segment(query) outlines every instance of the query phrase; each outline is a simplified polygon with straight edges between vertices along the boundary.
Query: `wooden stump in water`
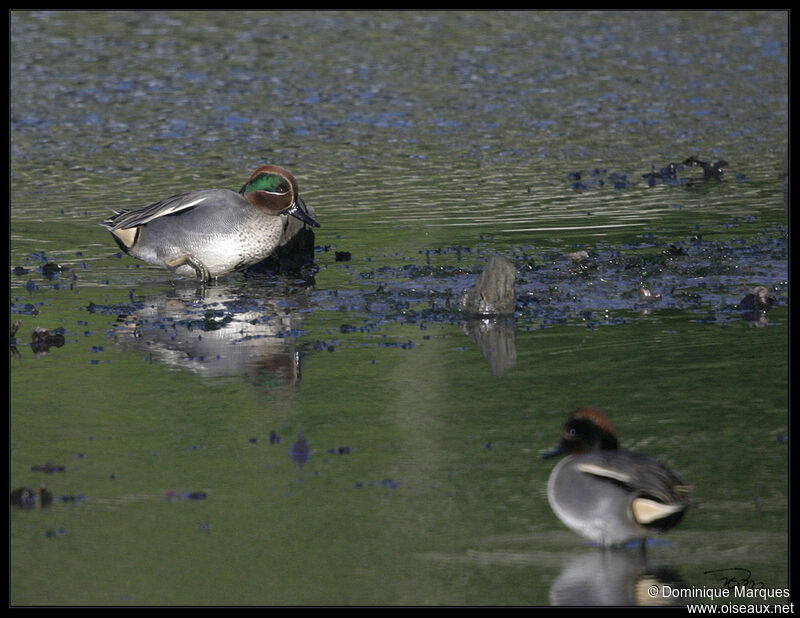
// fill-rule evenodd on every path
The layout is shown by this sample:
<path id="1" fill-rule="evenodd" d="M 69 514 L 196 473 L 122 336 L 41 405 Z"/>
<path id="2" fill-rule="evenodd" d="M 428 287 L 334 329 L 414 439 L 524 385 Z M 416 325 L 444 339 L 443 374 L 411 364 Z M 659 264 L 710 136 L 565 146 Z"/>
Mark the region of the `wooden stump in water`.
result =
<path id="1" fill-rule="evenodd" d="M 516 271 L 513 265 L 506 259 L 496 255 L 492 255 L 474 287 L 463 294 L 460 301 L 460 310 L 470 316 L 483 316 L 510 315 L 514 313 L 516 305 L 515 288 Z"/>
<path id="2" fill-rule="evenodd" d="M 476 342 L 489 362 L 493 374 L 498 377 L 506 374 L 516 364 L 515 327 L 513 315 L 516 307 L 515 285 L 516 271 L 513 265 L 507 260 L 497 255 L 492 255 L 474 287 L 463 294 L 460 300 L 460 309 L 467 318 L 462 326 L 466 334 Z"/>

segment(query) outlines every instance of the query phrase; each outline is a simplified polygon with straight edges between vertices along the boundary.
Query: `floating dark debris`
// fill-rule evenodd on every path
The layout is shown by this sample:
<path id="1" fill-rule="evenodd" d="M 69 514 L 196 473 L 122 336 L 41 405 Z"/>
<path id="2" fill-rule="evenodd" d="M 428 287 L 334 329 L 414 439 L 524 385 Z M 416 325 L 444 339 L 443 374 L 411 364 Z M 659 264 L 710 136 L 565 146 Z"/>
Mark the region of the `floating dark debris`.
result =
<path id="1" fill-rule="evenodd" d="M 47 262 L 39 269 L 44 277 L 51 280 L 57 278 L 61 273 L 63 269 L 60 265 L 54 262 Z"/>
<path id="2" fill-rule="evenodd" d="M 12 506 L 28 510 L 37 507 L 43 509 L 49 507 L 53 500 L 53 494 L 42 485 L 37 492 L 30 487 L 23 487 L 13 490 L 10 495 L 10 502 Z"/>
<path id="3" fill-rule="evenodd" d="M 10 328 L 10 351 L 13 356 L 18 359 L 21 359 L 21 355 L 18 350 L 17 345 L 16 333 L 22 325 L 22 321 L 18 320 L 13 322 Z"/>
<path id="4" fill-rule="evenodd" d="M 764 286 L 756 286 L 746 294 L 744 298 L 740 301 L 739 308 L 743 311 L 768 311 L 775 303 L 775 299 L 769 296 L 769 290 Z"/>
<path id="5" fill-rule="evenodd" d="M 44 251 L 39 251 L 35 252 L 31 252 L 27 256 L 36 261 L 42 262 L 46 262 L 50 261 Z"/>
<path id="6" fill-rule="evenodd" d="M 590 171 L 583 170 L 572 172 L 567 174 L 567 179 L 571 181 L 572 188 L 579 191 L 604 187 L 608 185 L 616 189 L 624 189 L 630 187 L 630 182 L 626 173 L 620 172 L 614 172 L 608 173 L 606 169 L 600 168 L 596 168 Z"/>
<path id="7" fill-rule="evenodd" d="M 767 325 L 769 321 L 766 313 L 772 308 L 777 300 L 769 295 L 769 290 L 764 286 L 756 286 L 750 290 L 740 302 L 739 307 L 743 318 L 747 321 L 750 326 L 761 328 Z"/>
<path id="8" fill-rule="evenodd" d="M 335 343 L 330 343 L 318 340 L 312 345 L 312 349 L 316 351 L 324 351 L 333 352 L 337 349 Z"/>
<path id="9" fill-rule="evenodd" d="M 656 171 L 654 166 L 651 167 L 651 172 L 642 176 L 647 180 L 650 187 L 660 183 L 673 185 L 685 183 L 686 179 L 678 178 L 678 172 L 683 170 L 684 166 L 682 164 L 670 163 L 666 166 L 659 169 L 661 170 Z"/>
<path id="10" fill-rule="evenodd" d="M 137 311 L 144 308 L 144 304 L 140 302 L 122 303 L 106 305 L 97 304 L 91 301 L 84 309 L 90 313 L 97 313 L 103 315 L 113 315 L 115 316 L 133 314 Z"/>
<path id="11" fill-rule="evenodd" d="M 378 487 L 382 489 L 391 490 L 397 489 L 401 486 L 401 482 L 388 478 L 380 481 L 374 482 L 376 481 L 368 482 L 358 481 L 354 484 L 354 488 L 360 489 L 367 487 Z"/>
<path id="12" fill-rule="evenodd" d="M 37 305 L 31 303 L 17 304 L 11 303 L 11 314 L 34 315 L 38 315 L 39 311 Z M 38 303 L 39 306 L 43 303 Z"/>
<path id="13" fill-rule="evenodd" d="M 50 474 L 58 472 L 65 472 L 65 466 L 48 463 L 41 465 L 32 465 L 30 469 L 36 472 L 42 472 L 46 474 Z"/>
<path id="14" fill-rule="evenodd" d="M 290 449 L 290 458 L 301 467 L 311 459 L 312 451 L 307 441 L 304 436 L 301 428 L 298 428 L 298 438 L 292 445 Z"/>
<path id="15" fill-rule="evenodd" d="M 194 501 L 199 500 L 203 500 L 207 498 L 207 493 L 200 491 L 192 491 L 179 494 L 172 490 L 168 490 L 165 494 L 168 501 L 172 501 L 173 499 L 184 500 L 189 500 Z"/>
<path id="16" fill-rule="evenodd" d="M 585 263 L 589 261 L 589 253 L 584 250 L 568 253 L 567 256 L 573 264 L 581 264 Z"/>
<path id="17" fill-rule="evenodd" d="M 637 291 L 639 299 L 644 302 L 656 302 L 662 300 L 662 295 L 659 293 L 654 293 L 649 289 L 642 287 L 640 287 Z"/>
<path id="18" fill-rule="evenodd" d="M 694 182 L 693 178 L 680 177 L 679 173 L 684 171 L 686 167 L 701 167 L 703 171 L 703 179 L 722 181 L 724 173 L 724 168 L 728 166 L 727 161 L 721 160 L 710 163 L 702 161 L 694 156 L 690 156 L 681 163 L 671 162 L 657 169 L 653 164 L 649 173 L 640 174 L 651 188 L 659 184 L 670 185 L 690 185 Z M 633 185 L 627 174 L 619 172 L 608 173 L 606 169 L 599 168 L 589 171 L 581 170 L 568 173 L 567 178 L 574 190 L 581 191 L 609 186 L 615 189 L 626 189 Z M 743 174 L 737 174 L 737 178 L 741 180 L 747 180 Z"/>
<path id="19" fill-rule="evenodd" d="M 407 349 L 411 349 L 417 345 L 412 341 L 410 340 L 405 342 L 380 342 L 377 344 L 379 347 L 394 348 Z"/>
<path id="20" fill-rule="evenodd" d="M 670 246 L 663 252 L 666 256 L 671 257 L 682 257 L 687 255 L 686 251 L 681 247 L 674 244 L 670 244 Z"/>
<path id="21" fill-rule="evenodd" d="M 699 160 L 695 156 L 691 156 L 682 163 L 687 166 L 697 166 L 703 168 L 704 177 L 705 179 L 718 180 L 722 180 L 724 173 L 724 168 L 728 166 L 727 162 L 723 160 L 719 160 L 713 163 L 709 163 Z"/>
<path id="22" fill-rule="evenodd" d="M 31 347 L 35 354 L 40 355 L 47 354 L 52 347 L 61 347 L 65 344 L 64 329 L 56 329 L 51 333 L 48 329 L 36 326 L 32 334 L 32 338 Z"/>

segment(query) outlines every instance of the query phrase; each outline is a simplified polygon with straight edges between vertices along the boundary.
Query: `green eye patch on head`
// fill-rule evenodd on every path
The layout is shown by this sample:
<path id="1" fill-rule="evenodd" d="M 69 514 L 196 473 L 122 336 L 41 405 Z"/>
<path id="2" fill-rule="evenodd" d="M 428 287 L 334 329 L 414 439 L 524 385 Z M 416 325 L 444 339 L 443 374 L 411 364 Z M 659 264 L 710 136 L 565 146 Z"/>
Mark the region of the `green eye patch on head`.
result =
<path id="1" fill-rule="evenodd" d="M 288 181 L 281 176 L 274 174 L 266 173 L 262 173 L 246 185 L 243 192 L 244 194 L 259 190 L 274 193 L 287 193 L 291 192 L 291 187 Z"/>

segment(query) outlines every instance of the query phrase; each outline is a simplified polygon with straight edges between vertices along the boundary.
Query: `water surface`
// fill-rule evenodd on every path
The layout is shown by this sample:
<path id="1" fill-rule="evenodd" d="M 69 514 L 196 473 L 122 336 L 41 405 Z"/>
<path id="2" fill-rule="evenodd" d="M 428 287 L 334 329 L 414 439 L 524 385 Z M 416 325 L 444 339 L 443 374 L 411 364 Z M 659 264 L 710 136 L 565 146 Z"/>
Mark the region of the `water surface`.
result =
<path id="1" fill-rule="evenodd" d="M 786 12 L 16 12 L 11 12 L 10 201 L 10 322 L 21 321 L 11 359 L 10 488 L 46 486 L 55 498 L 48 508 L 11 511 L 11 603 L 20 604 L 482 604 L 634 603 L 624 592 L 644 573 L 692 586 L 719 584 L 707 570 L 744 567 L 771 589 L 788 586 L 788 229 L 785 178 L 788 143 L 788 16 Z M 297 176 L 302 198 L 320 214 L 314 283 L 237 273 L 205 289 L 120 254 L 107 232 L 97 225 L 114 209 L 137 207 L 191 188 L 238 187 L 264 162 L 285 165 Z M 553 463 L 538 459 L 556 440 L 567 411 L 590 404 L 609 412 L 626 447 L 663 457 L 694 486 L 696 503 L 676 531 L 650 547 L 644 562 L 635 551 L 604 558 L 553 516 L 543 490 Z M 457 301 L 494 253 L 517 267 L 517 311 L 511 327 L 488 336 L 457 314 Z M 699 168 L 682 169 L 678 181 L 649 184 L 643 175 L 690 156 L 729 162 L 722 182 L 704 180 Z M 747 320 L 737 304 L 754 285 L 766 285 L 777 302 L 768 315 Z M 52 346 L 32 345 L 36 327 L 50 330 Z M 568 252 L 588 252 L 589 264 L 572 264 Z M 639 300 L 640 287 L 662 296 L 656 303 Z"/>

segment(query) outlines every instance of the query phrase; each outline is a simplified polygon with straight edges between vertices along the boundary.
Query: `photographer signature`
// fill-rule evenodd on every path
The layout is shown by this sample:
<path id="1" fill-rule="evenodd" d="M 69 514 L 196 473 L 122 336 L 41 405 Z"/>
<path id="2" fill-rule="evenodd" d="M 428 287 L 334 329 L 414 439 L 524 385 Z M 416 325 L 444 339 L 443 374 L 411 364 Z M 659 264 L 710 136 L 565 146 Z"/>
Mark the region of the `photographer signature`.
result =
<path id="1" fill-rule="evenodd" d="M 730 568 L 717 569 L 704 571 L 704 575 L 715 574 L 720 575 L 720 581 L 721 587 L 730 590 L 737 586 L 744 586 L 753 589 L 766 589 L 766 585 L 763 581 L 752 579 L 752 573 L 749 569 L 740 567 L 728 567 Z"/>

